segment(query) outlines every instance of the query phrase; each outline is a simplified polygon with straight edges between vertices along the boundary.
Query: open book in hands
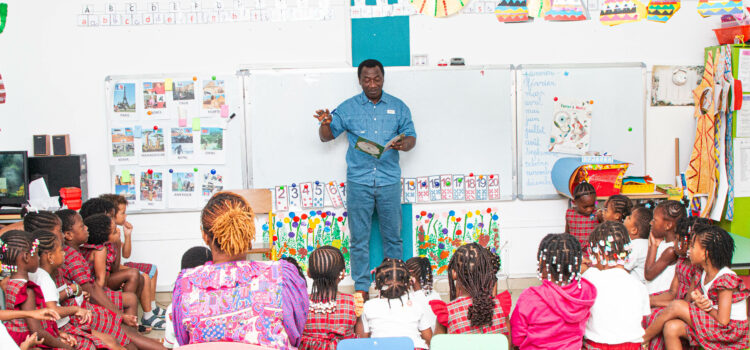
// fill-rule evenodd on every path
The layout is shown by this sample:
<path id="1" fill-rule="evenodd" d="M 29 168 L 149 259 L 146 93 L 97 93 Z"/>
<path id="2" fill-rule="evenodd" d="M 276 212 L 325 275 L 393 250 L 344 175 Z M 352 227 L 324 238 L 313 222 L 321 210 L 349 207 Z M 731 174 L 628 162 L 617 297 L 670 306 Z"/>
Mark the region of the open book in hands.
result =
<path id="1" fill-rule="evenodd" d="M 371 140 L 362 137 L 358 137 L 358 138 L 355 144 L 355 149 L 359 150 L 376 158 L 379 159 L 385 151 L 389 149 L 394 142 L 404 139 L 405 134 L 399 134 L 388 142 L 386 145 L 381 145 Z"/>

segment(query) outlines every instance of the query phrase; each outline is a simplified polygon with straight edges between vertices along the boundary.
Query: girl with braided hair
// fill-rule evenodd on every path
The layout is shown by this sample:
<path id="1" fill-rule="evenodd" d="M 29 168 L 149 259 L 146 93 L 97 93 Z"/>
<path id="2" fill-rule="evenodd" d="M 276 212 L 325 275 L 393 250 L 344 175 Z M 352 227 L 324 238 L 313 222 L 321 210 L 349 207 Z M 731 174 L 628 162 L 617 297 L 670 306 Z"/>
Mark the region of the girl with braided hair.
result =
<path id="1" fill-rule="evenodd" d="M 676 271 L 669 290 L 663 293 L 650 296 L 650 301 L 652 308 L 652 313 L 644 322 L 644 328 L 649 326 L 673 300 L 685 300 L 690 301 L 690 290 L 695 288 L 702 272 L 701 266 L 691 264 L 687 254 L 693 232 L 703 229 L 707 226 L 712 225 L 711 220 L 697 217 L 691 217 L 687 218 L 681 218 L 678 223 L 677 233 L 679 237 L 676 242 L 675 251 L 678 257 L 676 265 Z M 664 340 L 660 333 L 649 342 L 649 349 L 654 350 L 664 350 Z"/>
<path id="2" fill-rule="evenodd" d="M 505 293 L 493 297 L 496 290 L 497 275 L 500 265 L 500 259 L 496 254 L 476 243 L 470 243 L 457 248 L 449 263 L 448 274 L 451 301 L 447 303 L 440 301 L 431 301 L 430 306 L 437 317 L 436 328 L 436 334 L 468 334 L 501 333 L 509 336 L 507 314 L 506 309 L 510 309 L 509 294 Z M 507 308 L 502 305 L 507 304 Z"/>
<path id="3" fill-rule="evenodd" d="M 561 234 L 549 234 L 543 238 L 538 249 L 538 273 L 543 285 L 528 288 L 522 292 L 510 319 L 513 345 L 521 349 L 581 349 L 584 330 L 596 297 L 596 289 L 592 283 L 580 277 L 580 272 L 582 261 L 582 250 L 577 238 L 567 233 Z"/>
<path id="4" fill-rule="evenodd" d="M 624 266 L 629 252 L 630 239 L 624 224 L 614 221 L 606 221 L 598 226 L 590 235 L 588 248 L 591 267 L 584 266 L 583 278 L 589 281 L 596 287 L 597 293 L 595 302 L 591 309 L 584 336 L 584 349 L 591 350 L 631 349 L 635 350 L 640 349 L 644 332 L 641 324 L 643 317 L 650 314 L 648 293 L 645 286 L 625 270 Z"/>
<path id="5" fill-rule="evenodd" d="M 732 237 L 724 230 L 716 226 L 700 226 L 694 231 L 688 255 L 692 264 L 701 266 L 702 271 L 697 288 L 691 291 L 689 297 L 692 302 L 684 300 L 674 300 L 667 306 L 647 329 L 644 338 L 644 343 L 655 337 L 659 332 L 663 333 L 666 349 L 682 348 L 681 341 L 686 338 L 690 346 L 699 346 L 708 350 L 727 349 L 731 350 L 747 348 L 749 339 L 748 334 L 750 330 L 747 315 L 747 299 L 750 295 L 750 291 L 742 280 L 729 268 L 735 247 Z"/>
<path id="6" fill-rule="evenodd" d="M 597 213 L 598 222 L 611 221 L 616 221 L 622 223 L 628 215 L 630 215 L 633 205 L 631 199 L 624 195 L 617 195 L 613 195 L 608 198 L 601 209 Z"/>
<path id="7" fill-rule="evenodd" d="M 182 270 L 178 276 L 173 293 L 173 322 L 177 342 L 181 345 L 221 341 L 247 343 L 274 349 L 287 349 L 299 347 L 307 316 L 309 302 L 305 282 L 293 265 L 286 261 L 247 261 L 246 257 L 255 236 L 255 216 L 248 202 L 240 195 L 230 192 L 218 192 L 211 197 L 201 212 L 201 227 L 203 240 L 211 249 L 213 261 L 194 268 Z"/>
<path id="8" fill-rule="evenodd" d="M 415 298 L 419 299 L 423 299 L 428 306 L 430 301 L 437 301 L 442 300 L 440 296 L 433 288 L 433 281 L 432 266 L 429 259 L 425 257 L 412 257 L 405 262 L 410 275 L 411 289 L 414 293 Z M 435 325 L 436 317 L 431 308 L 428 308 L 428 313 L 431 319 L 432 331 L 435 332 Z"/>
<path id="9" fill-rule="evenodd" d="M 112 336 L 93 330 L 90 322 L 92 311 L 76 306 L 60 306 L 60 295 L 64 294 L 68 299 L 75 294 L 68 290 L 59 291 L 53 279 L 64 260 L 64 254 L 61 241 L 54 233 L 44 230 L 38 230 L 33 233 L 33 238 L 39 242 L 38 249 L 40 265 L 36 272 L 29 274 L 30 280 L 39 285 L 43 296 L 45 305 L 49 308 L 55 310 L 62 318 L 56 321 L 56 326 L 59 330 L 67 333 L 76 339 L 77 349 L 85 349 L 89 350 L 100 349 L 110 349 L 125 350 Z"/>
<path id="10" fill-rule="evenodd" d="M 332 246 L 323 246 L 314 250 L 309 256 L 307 274 L 313 280 L 312 291 L 310 295 L 310 307 L 301 342 L 300 350 L 335 350 L 339 341 L 345 339 L 355 338 L 355 327 L 357 320 L 354 296 L 338 292 L 338 285 L 345 276 L 345 262 L 344 257 L 340 250 Z"/>
<path id="11" fill-rule="evenodd" d="M 590 234 L 599 222 L 596 219 L 594 214 L 596 210 L 596 191 L 593 185 L 585 181 L 583 181 L 574 188 L 573 195 L 573 207 L 567 209 L 565 216 L 566 224 L 565 232 L 569 233 L 578 239 L 581 246 L 585 246 Z"/>
<path id="12" fill-rule="evenodd" d="M 679 201 L 669 200 L 658 203 L 654 211 L 654 217 L 652 221 L 648 250 L 644 271 L 644 276 L 647 281 L 647 286 L 650 294 L 655 294 L 662 293 L 669 289 L 675 273 L 675 265 L 677 258 L 674 247 L 678 235 L 676 233 L 678 221 L 682 218 L 686 218 L 686 209 Z"/>
<path id="13" fill-rule="evenodd" d="M 407 337 L 411 338 L 416 349 L 428 349 L 432 335 L 431 322 L 424 299 L 416 299 L 414 294 L 409 292 L 410 284 L 410 276 L 405 263 L 401 259 L 385 258 L 381 264 L 375 270 L 375 285 L 380 297 L 367 300 L 364 305 L 362 315 L 357 325 L 359 336 L 364 338 L 397 337 Z"/>
<path id="14" fill-rule="evenodd" d="M 41 289 L 36 283 L 29 281 L 29 274 L 37 271 L 39 264 L 38 241 L 32 239 L 31 234 L 21 230 L 12 230 L 3 234 L 0 238 L 0 259 L 3 269 L 11 270 L 11 275 L 6 287 L 6 309 L 31 311 L 44 307 L 44 299 Z M 18 345 L 22 344 L 30 334 L 36 333 L 38 337 L 44 339 L 42 348 L 51 348 L 74 349 L 76 342 L 69 334 L 58 331 L 55 321 L 47 320 L 41 321 L 30 318 L 15 319 L 5 323 L 8 333 Z"/>

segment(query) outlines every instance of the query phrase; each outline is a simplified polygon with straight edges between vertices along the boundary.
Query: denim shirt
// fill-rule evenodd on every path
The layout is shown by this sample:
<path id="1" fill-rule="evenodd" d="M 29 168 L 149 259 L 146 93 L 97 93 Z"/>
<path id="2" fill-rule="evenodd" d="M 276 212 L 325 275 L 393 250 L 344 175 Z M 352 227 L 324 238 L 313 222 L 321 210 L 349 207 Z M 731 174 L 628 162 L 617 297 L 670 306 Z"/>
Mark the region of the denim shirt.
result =
<path id="1" fill-rule="evenodd" d="M 401 174 L 399 163 L 399 151 L 391 149 L 384 152 L 380 159 L 355 149 L 356 141 L 360 136 L 378 143 L 384 145 L 393 138 L 402 133 L 406 136 L 417 137 L 409 108 L 399 99 L 384 92 L 377 104 L 373 104 L 363 92 L 340 104 L 332 113 L 332 120 L 330 125 L 334 138 L 346 131 L 349 144 L 346 157 L 347 165 L 347 180 L 361 185 L 378 186 L 392 185 L 400 182 Z"/>

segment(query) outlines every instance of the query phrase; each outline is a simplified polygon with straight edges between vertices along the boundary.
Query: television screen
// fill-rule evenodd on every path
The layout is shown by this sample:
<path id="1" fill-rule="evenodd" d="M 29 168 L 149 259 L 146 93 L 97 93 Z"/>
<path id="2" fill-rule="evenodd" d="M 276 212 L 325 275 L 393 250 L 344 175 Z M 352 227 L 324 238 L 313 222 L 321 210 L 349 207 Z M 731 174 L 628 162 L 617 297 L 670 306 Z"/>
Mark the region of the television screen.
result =
<path id="1" fill-rule="evenodd" d="M 28 198 L 27 163 L 27 155 L 24 150 L 19 152 L 0 152 L 0 204 L 22 204 L 26 202 Z"/>

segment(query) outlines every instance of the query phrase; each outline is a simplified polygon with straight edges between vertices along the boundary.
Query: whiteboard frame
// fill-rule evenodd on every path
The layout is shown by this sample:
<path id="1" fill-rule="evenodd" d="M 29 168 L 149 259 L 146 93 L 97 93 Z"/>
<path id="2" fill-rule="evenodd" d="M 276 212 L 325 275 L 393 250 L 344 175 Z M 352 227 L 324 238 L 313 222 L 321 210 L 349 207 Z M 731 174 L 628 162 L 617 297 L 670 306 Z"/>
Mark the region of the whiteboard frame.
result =
<path id="1" fill-rule="evenodd" d="M 647 96 L 648 98 L 647 65 L 643 62 L 623 62 L 621 63 L 594 63 L 590 64 L 584 63 L 558 64 L 524 64 L 515 66 L 515 72 L 514 76 L 516 80 L 521 71 L 525 69 L 560 69 L 569 68 L 573 69 L 588 68 L 635 68 L 640 67 L 642 70 L 643 92 L 643 101 L 642 126 L 644 138 L 644 149 L 643 158 L 644 170 L 648 169 L 647 164 L 647 146 L 646 142 L 647 138 L 646 119 L 648 103 Z M 516 148 L 518 160 L 515 164 L 519 167 L 517 170 L 517 179 L 516 184 L 518 192 L 518 198 L 522 200 L 544 200 L 569 199 L 561 194 L 531 195 L 524 196 L 521 192 L 521 184 L 523 180 L 522 172 L 519 165 L 523 163 L 523 156 L 520 148 Z M 516 123 L 520 123 L 521 114 L 516 108 Z M 520 95 L 514 88 L 516 95 L 515 105 L 519 103 L 518 99 Z M 516 139 L 518 130 L 516 128 Z"/>
<path id="2" fill-rule="evenodd" d="M 111 142 L 109 129 L 110 129 L 109 107 L 111 107 L 108 102 L 109 94 L 107 90 L 114 80 L 120 80 L 163 79 L 169 76 L 210 76 L 214 75 L 219 76 L 233 76 L 237 81 L 238 88 L 242 88 L 241 79 L 237 74 L 224 74 L 213 72 L 183 72 L 181 73 L 160 73 L 138 74 L 112 75 L 107 75 L 104 80 L 105 99 L 104 108 L 104 114 L 106 121 L 107 132 L 105 134 L 105 144 L 109 145 Z M 138 209 L 129 209 L 127 214 L 152 214 L 175 213 L 188 213 L 201 212 L 202 208 L 169 208 L 167 209 L 152 209 L 148 210 Z M 241 154 L 242 158 L 240 167 L 242 171 L 240 183 L 247 188 L 247 162 L 246 147 L 242 147 Z M 236 116 L 230 120 L 240 119 L 242 132 L 240 136 L 240 142 L 246 146 L 245 133 L 245 108 L 244 103 L 240 105 L 243 118 Z M 109 178 L 108 182 L 111 192 L 111 180 L 116 165 L 108 164 L 109 170 Z M 241 98 L 244 102 L 244 91 L 237 94 L 237 98 Z"/>
<path id="3" fill-rule="evenodd" d="M 517 132 L 517 115 L 516 66 L 509 64 L 488 64 L 486 65 L 471 65 L 442 67 L 418 66 L 388 67 L 388 71 L 435 71 L 458 70 L 507 70 L 510 75 L 511 84 L 509 100 L 510 104 L 509 109 L 511 120 L 511 157 L 512 161 L 511 168 L 511 195 L 490 202 L 500 201 L 504 202 L 516 200 L 519 192 L 518 181 Z M 315 71 L 315 73 L 356 71 L 356 67 L 344 66 L 332 66 L 328 65 L 315 67 L 306 66 L 302 67 L 255 65 L 248 65 L 237 71 L 237 76 L 242 79 L 243 114 L 245 118 L 246 133 L 245 138 L 246 150 L 252 158 L 252 136 L 248 136 L 248 132 L 252 126 L 252 116 L 248 115 L 248 105 L 252 102 L 246 94 L 247 88 L 245 79 L 251 79 L 253 72 L 277 72 L 294 71 L 303 73 Z M 246 188 L 253 188 L 253 160 L 244 157 L 247 177 L 245 182 Z M 428 203 L 479 203 L 491 201 L 436 201 Z M 416 204 L 426 204 L 424 203 L 412 203 Z"/>

